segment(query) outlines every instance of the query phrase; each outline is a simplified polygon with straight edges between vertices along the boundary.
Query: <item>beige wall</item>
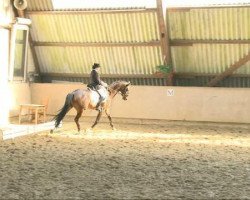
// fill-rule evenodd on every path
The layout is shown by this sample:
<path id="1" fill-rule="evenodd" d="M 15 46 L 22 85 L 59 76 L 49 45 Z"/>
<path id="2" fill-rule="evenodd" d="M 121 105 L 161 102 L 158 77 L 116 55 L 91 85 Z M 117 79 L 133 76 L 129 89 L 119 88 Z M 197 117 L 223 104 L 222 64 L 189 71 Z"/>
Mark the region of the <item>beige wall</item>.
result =
<path id="1" fill-rule="evenodd" d="M 0 103 L 1 107 L 0 118 L 0 127 L 8 124 L 9 106 L 10 108 L 9 100 L 10 102 L 10 91 L 8 85 L 8 77 L 9 55 L 9 49 L 10 31 L 9 26 L 14 16 L 14 14 L 12 10 L 12 7 L 9 0 L 2 0 L 0 4 L 0 64 L 1 62 L 0 69 Z"/>
<path id="2" fill-rule="evenodd" d="M 31 103 L 31 92 L 30 87 L 28 83 L 9 83 L 8 86 L 9 86 L 10 94 L 10 99 L 9 103 L 10 105 L 10 114 L 9 112 L 10 117 L 14 116 L 18 116 L 19 112 L 19 105 L 22 104 L 26 104 Z M 27 113 L 27 111 L 24 111 L 23 114 Z"/>
<path id="3" fill-rule="evenodd" d="M 14 14 L 11 3 L 13 2 L 9 0 L 1 0 L 0 3 L 0 26 L 9 26 L 13 19 L 14 18 Z"/>
<path id="4" fill-rule="evenodd" d="M 115 99 L 111 111 L 113 117 L 145 119 L 181 120 L 194 121 L 228 122 L 245 123 L 250 123 L 250 89 L 217 88 L 189 87 L 177 87 L 139 86 L 131 86 L 128 101 L 123 101 L 119 95 Z M 37 103 L 41 102 L 42 98 L 46 97 L 50 99 L 48 111 L 49 114 L 55 114 L 63 105 L 67 93 L 79 88 L 84 88 L 84 85 L 74 84 L 31 84 L 31 94 L 32 102 Z M 167 90 L 172 88 L 174 89 L 174 96 L 167 96 Z M 96 111 L 91 111 L 84 114 L 86 116 L 91 116 L 96 115 Z M 68 115 L 75 115 L 75 111 L 72 110 Z"/>
<path id="5" fill-rule="evenodd" d="M 0 94 L 1 92 L 0 104 L 2 108 L 1 107 L 0 118 L 0 126 L 4 126 L 4 125 L 8 124 L 8 115 L 9 109 L 8 100 L 9 96 L 8 87 L 8 75 L 9 55 L 9 30 L 1 28 L 0 29 L 0 58 L 1 62 L 0 69 Z"/>
<path id="6" fill-rule="evenodd" d="M 1 0 L 0 7 L 0 59 L 1 63 L 0 68 L 0 103 L 1 107 L 0 118 L 0 127 L 5 126 L 9 123 L 8 120 L 9 116 L 17 115 L 19 110 L 19 103 L 31 103 L 31 97 L 29 85 L 26 83 L 9 83 L 8 80 L 9 61 L 10 59 L 9 52 L 10 54 L 10 39 L 11 25 L 15 16 L 12 7 L 12 1 L 8 0 Z M 33 62 L 32 57 L 29 52 L 28 67 L 29 71 L 34 71 L 34 66 Z"/>

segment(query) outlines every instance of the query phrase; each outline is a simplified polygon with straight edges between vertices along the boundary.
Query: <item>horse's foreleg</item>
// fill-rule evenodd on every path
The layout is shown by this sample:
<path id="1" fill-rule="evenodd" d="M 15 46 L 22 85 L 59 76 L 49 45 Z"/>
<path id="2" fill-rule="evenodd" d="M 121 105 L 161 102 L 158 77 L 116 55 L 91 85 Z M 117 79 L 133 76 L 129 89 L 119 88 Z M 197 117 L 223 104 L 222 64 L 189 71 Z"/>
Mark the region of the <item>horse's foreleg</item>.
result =
<path id="1" fill-rule="evenodd" d="M 114 129 L 113 122 L 112 124 L 112 119 L 108 111 L 106 109 L 105 112 L 109 120 L 111 128 Z"/>
<path id="2" fill-rule="evenodd" d="M 77 114 L 75 118 L 74 119 L 75 122 L 77 126 L 78 130 L 78 132 L 80 132 L 80 128 L 79 119 L 81 117 L 83 110 L 79 110 L 81 111 L 77 111 Z"/>
<path id="3" fill-rule="evenodd" d="M 100 119 L 102 114 L 102 111 L 99 111 L 99 112 L 94 123 L 91 127 L 92 128 L 94 128 L 96 126 Z"/>

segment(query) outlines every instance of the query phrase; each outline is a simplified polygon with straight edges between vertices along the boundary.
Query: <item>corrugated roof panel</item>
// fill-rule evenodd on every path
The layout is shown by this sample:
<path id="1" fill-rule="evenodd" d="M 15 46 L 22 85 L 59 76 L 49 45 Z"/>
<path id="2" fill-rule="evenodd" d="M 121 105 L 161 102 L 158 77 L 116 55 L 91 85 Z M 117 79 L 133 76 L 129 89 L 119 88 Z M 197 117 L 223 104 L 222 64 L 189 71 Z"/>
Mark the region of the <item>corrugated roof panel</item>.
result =
<path id="1" fill-rule="evenodd" d="M 166 79 L 164 78 L 109 78 L 103 77 L 102 79 L 109 84 L 117 80 L 121 80 L 129 81 L 134 85 L 148 85 L 161 86 L 165 86 L 166 84 Z M 205 77 L 185 78 L 175 77 L 175 85 L 178 86 L 195 86 L 202 87 L 206 86 L 208 82 L 212 79 L 212 77 L 208 77 L 204 76 Z M 250 79 L 246 77 L 230 77 L 223 80 L 219 83 L 218 87 L 250 87 Z M 68 77 L 48 76 L 42 76 L 43 82 L 69 81 L 72 82 L 81 82 L 86 84 L 90 82 L 90 79 L 87 77 Z"/>
<path id="2" fill-rule="evenodd" d="M 156 71 L 154 67 L 161 64 L 161 52 L 160 47 L 148 47 L 36 47 L 36 51 L 38 55 L 41 71 L 45 73 L 47 72 L 54 73 L 88 73 L 91 67 L 94 62 L 99 62 L 102 66 L 102 73 L 105 74 L 152 74 Z"/>
<path id="3" fill-rule="evenodd" d="M 166 84 L 166 79 L 162 78 L 107 78 L 103 77 L 102 80 L 107 83 L 110 84 L 118 80 L 130 81 L 132 85 L 142 85 L 165 86 Z M 82 77 L 59 77 L 47 76 L 43 76 L 42 78 L 43 82 L 56 82 L 61 81 L 74 82 L 78 82 L 82 83 L 87 84 L 90 82 L 90 78 Z"/>
<path id="4" fill-rule="evenodd" d="M 52 0 L 27 0 L 27 10 L 30 11 L 36 11 L 36 10 L 40 11 L 44 11 L 53 10 L 53 7 Z"/>
<path id="5" fill-rule="evenodd" d="M 185 73 L 185 72 L 202 73 L 220 73 L 222 72 L 245 55 L 250 51 L 250 44 L 197 44 L 192 46 L 178 47 L 172 47 L 172 56 L 173 64 L 175 68 L 176 72 L 180 72 Z M 235 72 L 241 74 L 250 74 L 250 61 L 244 65 Z"/>
<path id="6" fill-rule="evenodd" d="M 32 24 L 32 35 L 34 41 L 43 42 L 69 42 L 92 43 L 109 43 L 142 42 L 159 41 L 159 33 L 156 12 L 126 12 L 102 13 L 102 12 L 83 14 L 61 14 L 57 15 L 49 14 L 31 14 Z M 102 74 L 121 74 L 125 75 L 138 74 L 151 74 L 155 72 L 155 66 L 162 64 L 161 55 L 161 48 L 154 46 L 93 47 L 67 46 L 63 47 L 55 46 L 35 46 L 42 72 L 59 73 L 89 73 L 91 67 L 94 62 L 99 62 L 102 66 Z M 236 7 L 234 8 L 198 8 L 173 12 L 168 13 L 171 39 L 214 39 L 212 40 L 250 39 L 250 7 Z M 173 63 L 176 72 L 184 72 L 211 74 L 221 73 L 231 65 L 245 55 L 249 51 L 250 45 L 246 44 L 195 44 L 192 46 L 179 46 L 171 47 Z M 197 77 L 192 79 L 176 78 L 176 85 L 205 86 L 212 77 Z M 250 81 L 246 78 L 237 78 L 233 77 L 222 81 L 219 86 L 235 87 L 239 86 L 246 87 L 250 87 Z M 132 80 L 137 84 L 161 85 L 165 84 L 165 80 L 157 79 L 135 79 Z M 250 74 L 250 61 L 235 72 L 239 74 Z M 33 1 L 34 6 L 34 10 L 45 9 L 50 1 L 41 1 L 40 3 Z M 72 81 L 77 80 L 72 77 Z"/>
<path id="7" fill-rule="evenodd" d="M 187 10 L 182 10 L 173 12 L 169 11 L 168 14 L 169 23 L 170 31 L 170 35 L 171 39 L 212 39 L 216 40 L 223 39 L 250 39 L 250 7 L 231 7 L 227 8 L 222 8 L 206 9 L 198 8 Z"/>
<path id="8" fill-rule="evenodd" d="M 249 88 L 250 86 L 250 79 L 247 77 L 230 77 L 226 78 L 220 82 L 219 81 L 218 87 L 232 87 L 237 88 L 242 87 Z M 203 76 L 205 77 L 187 78 L 176 78 L 175 81 L 175 85 L 178 86 L 198 86 L 202 87 L 207 86 L 207 83 L 213 78 L 209 77 L 207 77 Z"/>
<path id="9" fill-rule="evenodd" d="M 83 14 L 37 15 L 31 15 L 32 22 L 32 35 L 34 41 L 45 42 L 68 42 L 97 43 L 108 42 L 112 43 L 127 42 L 142 42 L 159 41 L 157 17 L 155 12 L 141 12 L 122 13 L 95 13 Z M 88 73 L 91 65 L 95 62 L 100 62 L 103 66 L 102 70 L 104 74 L 151 74 L 155 72 L 155 66 L 162 64 L 160 46 L 142 46 L 112 47 L 76 47 L 38 46 L 36 49 L 38 53 L 39 61 L 42 72 Z"/>
<path id="10" fill-rule="evenodd" d="M 113 13 L 79 14 L 43 15 L 30 15 L 32 22 L 32 35 L 34 41 L 47 42 L 117 42 L 136 42 L 159 41 L 159 36 L 157 18 L 156 13 L 152 12 L 139 13 L 135 12 L 133 13 Z"/>

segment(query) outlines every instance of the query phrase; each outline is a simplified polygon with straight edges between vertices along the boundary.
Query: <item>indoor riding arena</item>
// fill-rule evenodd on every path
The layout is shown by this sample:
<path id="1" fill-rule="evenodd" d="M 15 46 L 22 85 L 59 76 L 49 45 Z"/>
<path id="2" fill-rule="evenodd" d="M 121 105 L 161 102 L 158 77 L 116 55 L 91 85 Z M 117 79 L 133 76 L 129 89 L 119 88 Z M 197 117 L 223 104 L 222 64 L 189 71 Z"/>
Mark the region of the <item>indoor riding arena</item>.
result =
<path id="1" fill-rule="evenodd" d="M 135 1 L 92 0 L 91 2 L 76 0 L 69 1 L 65 0 L 0 0 L 0 56 L 1 60 L 0 73 L 0 199 L 250 199 L 250 28 L 250 5 L 245 1 L 215 1 L 213 5 L 201 0 L 198 5 L 190 1 L 167 1 L 163 0 Z M 98 74 L 99 85 L 108 84 L 99 88 L 90 87 L 93 81 L 93 71 Z"/>

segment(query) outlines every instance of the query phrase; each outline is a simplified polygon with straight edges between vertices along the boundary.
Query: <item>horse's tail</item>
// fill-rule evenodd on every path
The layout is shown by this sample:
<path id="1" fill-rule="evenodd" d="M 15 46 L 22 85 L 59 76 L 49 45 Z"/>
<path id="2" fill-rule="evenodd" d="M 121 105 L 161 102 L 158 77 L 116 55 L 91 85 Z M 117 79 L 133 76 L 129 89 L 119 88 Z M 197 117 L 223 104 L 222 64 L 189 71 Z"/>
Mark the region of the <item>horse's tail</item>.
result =
<path id="1" fill-rule="evenodd" d="M 72 108 L 72 104 L 71 103 L 74 96 L 74 94 L 73 93 L 69 93 L 66 98 L 64 106 L 60 109 L 58 114 L 55 116 L 53 120 L 55 120 L 55 128 L 57 128 L 62 120 L 70 109 Z"/>

